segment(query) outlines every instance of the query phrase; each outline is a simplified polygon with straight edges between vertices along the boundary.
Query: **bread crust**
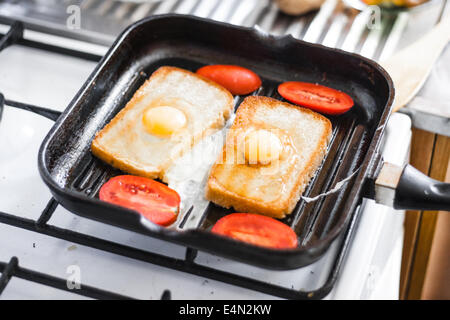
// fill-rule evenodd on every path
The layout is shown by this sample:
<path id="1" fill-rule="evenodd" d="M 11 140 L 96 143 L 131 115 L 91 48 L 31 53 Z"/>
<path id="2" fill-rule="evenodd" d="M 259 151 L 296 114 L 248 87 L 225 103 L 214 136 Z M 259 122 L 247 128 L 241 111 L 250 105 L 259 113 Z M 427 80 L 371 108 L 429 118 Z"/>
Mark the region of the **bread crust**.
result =
<path id="1" fill-rule="evenodd" d="M 313 116 L 314 119 L 323 123 L 324 129 L 316 148 L 309 159 L 308 163 L 299 174 L 294 185 L 291 189 L 288 197 L 270 202 L 266 202 L 253 199 L 226 189 L 218 180 L 215 175 L 218 165 L 216 162 L 211 170 L 206 189 L 206 198 L 211 201 L 223 207 L 228 208 L 233 207 L 236 211 L 241 212 L 257 213 L 276 218 L 283 218 L 292 212 L 305 188 L 321 163 L 325 155 L 328 143 L 331 136 L 332 128 L 331 122 L 325 117 L 311 110 L 280 101 L 272 98 L 259 96 L 252 96 L 245 99 L 239 108 L 236 114 L 236 118 L 231 128 L 242 127 L 247 126 L 253 114 L 260 105 L 271 108 L 282 106 L 296 111 L 305 112 Z M 224 158 L 225 146 L 220 157 Z"/>
<path id="2" fill-rule="evenodd" d="M 135 107 L 146 96 L 145 89 L 148 84 L 152 79 L 160 77 L 165 78 L 169 73 L 174 71 L 186 73 L 199 79 L 218 89 L 226 95 L 228 99 L 227 105 L 229 109 L 223 114 L 227 119 L 232 111 L 234 106 L 233 95 L 226 89 L 220 85 L 202 76 L 184 69 L 171 66 L 162 66 L 152 73 L 149 79 L 145 81 L 122 110 L 119 111 L 117 115 L 98 132 L 96 134 L 91 144 L 91 152 L 97 157 L 114 167 L 130 174 L 141 176 L 153 179 L 164 179 L 164 168 L 155 166 L 155 167 L 148 169 L 142 168 L 135 164 L 131 163 L 125 159 L 121 159 L 104 148 L 100 142 L 101 138 L 120 121 L 121 121 L 127 112 Z M 196 137 L 194 137 L 192 141 L 197 141 Z"/>

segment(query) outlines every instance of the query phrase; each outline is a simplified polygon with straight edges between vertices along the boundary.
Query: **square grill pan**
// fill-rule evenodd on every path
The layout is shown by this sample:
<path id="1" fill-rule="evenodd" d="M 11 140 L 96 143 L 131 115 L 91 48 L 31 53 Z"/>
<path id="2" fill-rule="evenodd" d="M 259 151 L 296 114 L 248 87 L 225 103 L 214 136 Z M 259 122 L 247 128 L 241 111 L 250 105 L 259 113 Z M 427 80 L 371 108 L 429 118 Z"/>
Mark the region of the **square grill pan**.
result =
<path id="1" fill-rule="evenodd" d="M 292 269 L 307 265 L 319 259 L 352 219 L 365 191 L 365 184 L 373 175 L 380 161 L 378 152 L 383 131 L 390 112 L 394 94 L 392 82 L 387 73 L 376 63 L 358 55 L 297 40 L 290 36 L 274 37 L 260 31 L 199 18 L 172 14 L 147 18 L 133 24 L 120 35 L 50 131 L 40 148 L 38 161 L 40 174 L 56 199 L 66 208 L 77 215 L 232 259 L 270 269 Z M 353 179 L 337 192 L 314 202 L 299 201 L 293 213 L 281 221 L 291 227 L 298 235 L 299 247 L 291 250 L 275 250 L 260 247 L 212 234 L 209 230 L 216 221 L 232 211 L 221 208 L 210 202 L 195 228 L 164 228 L 147 221 L 136 212 L 100 201 L 97 190 L 110 178 L 123 173 L 95 158 L 90 151 L 90 144 L 96 133 L 118 113 L 153 71 L 164 65 L 176 66 L 193 71 L 206 64 L 237 64 L 251 69 L 262 77 L 263 85 L 255 94 L 283 100 L 277 93 L 277 85 L 285 81 L 300 81 L 315 82 L 344 91 L 352 96 L 356 106 L 349 112 L 339 117 L 329 117 L 333 126 L 333 135 L 327 154 L 319 170 L 309 184 L 303 195 L 311 197 L 331 189 L 338 182 L 351 175 Z M 235 96 L 235 109 L 242 101 L 245 96 Z M 193 208 L 184 213 L 189 214 Z"/>

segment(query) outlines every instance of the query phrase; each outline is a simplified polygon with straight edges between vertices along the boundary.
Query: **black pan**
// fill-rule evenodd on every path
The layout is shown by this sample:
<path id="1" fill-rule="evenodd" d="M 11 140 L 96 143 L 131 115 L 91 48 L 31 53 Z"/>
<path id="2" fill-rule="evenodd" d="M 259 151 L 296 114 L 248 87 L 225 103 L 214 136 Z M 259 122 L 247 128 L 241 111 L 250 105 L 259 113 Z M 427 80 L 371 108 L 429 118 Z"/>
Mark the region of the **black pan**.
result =
<path id="1" fill-rule="evenodd" d="M 262 267 L 276 269 L 292 269 L 307 265 L 318 259 L 350 222 L 365 193 L 370 192 L 369 182 L 373 181 L 380 167 L 379 148 L 394 96 L 393 84 L 387 73 L 376 63 L 360 56 L 296 40 L 290 36 L 274 37 L 255 30 L 188 16 L 167 15 L 143 19 L 132 25 L 120 35 L 46 137 L 39 151 L 39 169 L 42 177 L 56 199 L 67 209 L 78 215 L 145 234 L 154 237 Z M 164 65 L 176 66 L 194 71 L 205 64 L 237 64 L 251 69 L 261 76 L 263 83 L 257 94 L 281 99 L 275 88 L 280 82 L 295 80 L 320 83 L 346 92 L 352 96 L 356 106 L 344 115 L 330 118 L 333 125 L 333 137 L 323 164 L 309 185 L 304 195 L 312 197 L 331 188 L 339 181 L 353 174 L 352 180 L 336 193 L 311 203 L 300 201 L 292 214 L 282 221 L 293 228 L 299 239 L 299 248 L 291 250 L 272 250 L 217 236 L 208 231 L 217 220 L 231 211 L 209 204 L 197 229 L 179 230 L 161 227 L 147 222 L 138 213 L 100 201 L 97 194 L 101 185 L 111 177 L 122 173 L 92 156 L 90 144 L 96 132 L 112 119 L 153 71 Z M 236 97 L 236 107 L 245 97 Z"/>

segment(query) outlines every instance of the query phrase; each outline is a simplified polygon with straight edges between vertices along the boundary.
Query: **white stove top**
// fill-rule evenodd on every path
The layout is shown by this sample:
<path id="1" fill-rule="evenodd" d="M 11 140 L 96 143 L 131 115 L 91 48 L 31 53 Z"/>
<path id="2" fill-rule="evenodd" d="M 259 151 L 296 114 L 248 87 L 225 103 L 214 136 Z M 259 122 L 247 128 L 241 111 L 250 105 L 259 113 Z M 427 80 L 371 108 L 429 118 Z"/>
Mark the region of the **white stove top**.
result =
<path id="1" fill-rule="evenodd" d="M 61 240 L 4 224 L 0 224 L 0 261 L 7 262 L 13 256 L 17 256 L 21 266 L 58 277 L 66 279 L 74 266 L 81 271 L 81 283 L 139 299 L 159 299 L 164 289 L 170 289 L 173 299 L 277 299 L 271 296 L 239 287 L 165 268 Z M 327 298 L 332 299 L 368 299 L 372 298 L 397 299 L 398 293 L 403 226 L 403 213 L 368 201 L 363 204 L 363 214 L 348 256 L 336 285 Z M 32 113 L 5 106 L 0 126 L 0 211 L 31 219 L 37 219 L 52 196 L 40 178 L 37 166 L 37 157 L 39 145 L 54 122 Z M 95 63 L 79 59 L 15 45 L 0 52 L 0 91 L 6 98 L 63 111 L 95 66 Z M 321 286 L 325 281 L 335 254 L 333 246 L 322 259 L 310 266 L 292 271 L 270 271 L 246 265 L 207 254 L 199 253 L 197 263 L 300 290 L 313 290 Z M 125 230 L 79 217 L 58 206 L 49 224 L 138 248 L 174 257 L 184 258 L 185 248 L 154 239 Z M 386 142 L 383 150 L 384 158 L 390 162 L 398 164 L 404 163 L 409 149 L 411 124 L 407 116 L 395 113 L 388 124 Z M 25 281 L 13 277 L 0 299 L 83 299 L 84 297 Z"/>

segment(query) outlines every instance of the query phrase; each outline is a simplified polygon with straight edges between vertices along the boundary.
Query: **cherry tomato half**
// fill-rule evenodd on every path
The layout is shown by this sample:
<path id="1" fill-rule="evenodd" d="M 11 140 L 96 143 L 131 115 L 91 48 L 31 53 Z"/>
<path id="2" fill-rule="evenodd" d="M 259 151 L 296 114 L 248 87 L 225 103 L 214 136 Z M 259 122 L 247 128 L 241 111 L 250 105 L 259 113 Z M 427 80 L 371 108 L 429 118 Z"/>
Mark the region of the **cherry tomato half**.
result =
<path id="1" fill-rule="evenodd" d="M 138 212 L 151 221 L 159 225 L 165 226 L 169 225 L 175 221 L 179 211 L 180 199 L 178 193 L 165 185 L 156 181 L 147 178 L 129 175 L 120 175 L 112 178 L 102 186 L 99 192 L 99 198 L 104 201 L 134 210 Z"/>
<path id="2" fill-rule="evenodd" d="M 297 247 L 297 237 L 295 233 L 291 228 L 279 221 L 269 217 L 256 214 L 246 213 L 233 213 L 218 220 L 211 230 L 212 232 L 233 238 L 239 240 L 260 246 L 281 249 L 293 248 Z"/>
<path id="3" fill-rule="evenodd" d="M 322 113 L 333 115 L 338 115 L 346 112 L 353 107 L 354 103 L 351 97 L 345 93 L 328 87 L 317 84 L 302 82 L 286 82 L 278 85 L 278 91 L 280 95 L 289 101 Z"/>
<path id="4" fill-rule="evenodd" d="M 231 92 L 234 95 L 243 95 L 248 94 L 258 89 L 261 85 L 261 80 L 259 76 L 251 70 L 235 65 L 208 65 L 197 70 L 197 74 L 201 75 L 221 85 Z"/>

